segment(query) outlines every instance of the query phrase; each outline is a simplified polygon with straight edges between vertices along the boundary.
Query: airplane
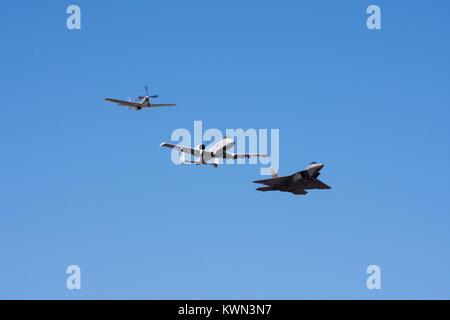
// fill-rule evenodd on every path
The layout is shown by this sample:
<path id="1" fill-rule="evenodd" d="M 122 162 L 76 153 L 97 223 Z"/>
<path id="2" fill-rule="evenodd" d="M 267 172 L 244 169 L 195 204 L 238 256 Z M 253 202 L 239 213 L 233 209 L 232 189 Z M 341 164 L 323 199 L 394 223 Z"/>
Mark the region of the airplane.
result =
<path id="1" fill-rule="evenodd" d="M 332 188 L 316 178 L 320 175 L 320 171 L 324 166 L 324 164 L 313 162 L 311 162 L 305 169 L 294 174 L 287 176 L 280 177 L 278 173 L 271 167 L 272 178 L 268 179 L 253 181 L 255 183 L 260 183 L 265 185 L 268 187 L 260 187 L 255 190 L 261 191 L 275 191 L 290 192 L 297 195 L 305 195 L 309 189 L 330 189 Z"/>
<path id="2" fill-rule="evenodd" d="M 210 149 L 206 150 L 206 146 L 203 144 L 198 145 L 196 148 L 191 148 L 178 145 L 174 145 L 166 142 L 161 143 L 160 147 L 166 147 L 174 149 L 180 151 L 180 162 L 184 164 L 209 165 L 213 165 L 215 167 L 219 167 L 219 161 L 221 158 L 226 159 L 239 159 L 255 157 L 266 157 L 268 154 L 249 154 L 243 153 L 239 154 L 231 153 L 227 153 L 226 151 L 235 145 L 235 141 L 228 136 L 226 136 L 213 145 Z M 185 160 L 185 153 L 191 154 L 192 156 L 200 158 L 198 161 Z M 213 160 L 213 163 L 208 162 L 209 160 Z"/>
<path id="3" fill-rule="evenodd" d="M 140 96 L 136 97 L 136 102 L 132 102 L 130 97 L 127 101 L 108 98 L 105 98 L 105 100 L 116 103 L 121 106 L 127 106 L 130 111 L 132 109 L 137 111 L 143 109 L 143 108 L 160 107 L 176 106 L 176 104 L 156 104 L 150 103 L 150 98 L 156 98 L 160 97 L 157 95 L 153 95 L 149 96 L 148 92 L 148 88 L 149 87 L 145 86 L 146 95 L 144 96 Z"/>

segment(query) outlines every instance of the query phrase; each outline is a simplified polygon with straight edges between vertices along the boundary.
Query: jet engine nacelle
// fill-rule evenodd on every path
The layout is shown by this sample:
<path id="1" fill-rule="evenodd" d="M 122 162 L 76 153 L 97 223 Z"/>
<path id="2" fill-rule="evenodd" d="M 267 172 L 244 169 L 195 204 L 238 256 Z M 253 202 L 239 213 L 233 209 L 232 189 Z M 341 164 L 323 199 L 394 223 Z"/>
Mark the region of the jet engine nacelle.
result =
<path id="1" fill-rule="evenodd" d="M 206 148 L 207 147 L 203 144 L 201 144 L 196 147 L 196 148 L 201 150 L 205 150 Z"/>

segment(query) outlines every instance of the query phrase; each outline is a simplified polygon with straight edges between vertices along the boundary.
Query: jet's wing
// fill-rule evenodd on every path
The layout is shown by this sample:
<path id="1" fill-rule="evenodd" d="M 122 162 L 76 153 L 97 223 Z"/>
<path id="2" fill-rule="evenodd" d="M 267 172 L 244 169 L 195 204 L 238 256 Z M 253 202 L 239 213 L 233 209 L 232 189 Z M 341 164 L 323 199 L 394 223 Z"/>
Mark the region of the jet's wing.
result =
<path id="1" fill-rule="evenodd" d="M 144 106 L 139 103 L 128 101 L 113 99 L 107 98 L 104 100 L 116 103 L 119 105 L 123 106 L 134 107 L 142 107 Z"/>
<path id="2" fill-rule="evenodd" d="M 260 183 L 268 186 L 273 187 L 281 186 L 287 183 L 291 180 L 291 176 L 286 176 L 282 177 L 272 178 L 268 179 L 252 181 L 255 183 Z"/>
<path id="3" fill-rule="evenodd" d="M 152 104 L 151 102 L 150 107 L 163 107 L 176 106 L 176 104 Z"/>
<path id="4" fill-rule="evenodd" d="M 332 188 L 321 181 L 317 179 L 313 179 L 308 185 L 308 188 L 321 189 L 330 189 Z"/>
<path id="5" fill-rule="evenodd" d="M 267 154 L 258 154 L 260 153 L 253 154 L 240 154 L 228 153 L 224 153 L 223 156 L 224 158 L 229 159 L 239 159 L 257 157 L 267 157 Z"/>
<path id="6" fill-rule="evenodd" d="M 201 154 L 201 150 L 199 149 L 191 148 L 183 146 L 166 143 L 165 142 L 160 144 L 161 147 L 166 147 L 178 150 L 178 151 L 190 154 L 194 156 L 199 157 Z"/>
<path id="7" fill-rule="evenodd" d="M 260 187 L 255 190 L 266 192 L 267 191 L 274 191 L 278 190 L 277 188 L 273 187 Z"/>

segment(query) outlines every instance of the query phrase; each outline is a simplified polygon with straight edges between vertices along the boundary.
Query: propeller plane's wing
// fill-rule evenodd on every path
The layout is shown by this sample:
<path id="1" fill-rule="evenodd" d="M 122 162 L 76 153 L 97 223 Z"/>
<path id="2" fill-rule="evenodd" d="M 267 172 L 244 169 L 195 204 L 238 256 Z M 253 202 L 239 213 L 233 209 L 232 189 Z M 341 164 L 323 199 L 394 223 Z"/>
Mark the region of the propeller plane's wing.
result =
<path id="1" fill-rule="evenodd" d="M 163 107 L 176 106 L 176 104 L 156 104 L 150 103 L 150 107 Z"/>
<path id="2" fill-rule="evenodd" d="M 135 107 L 144 107 L 140 103 L 128 101 L 114 99 L 108 98 L 107 98 L 104 100 L 109 101 L 115 103 L 116 103 L 121 106 Z"/>

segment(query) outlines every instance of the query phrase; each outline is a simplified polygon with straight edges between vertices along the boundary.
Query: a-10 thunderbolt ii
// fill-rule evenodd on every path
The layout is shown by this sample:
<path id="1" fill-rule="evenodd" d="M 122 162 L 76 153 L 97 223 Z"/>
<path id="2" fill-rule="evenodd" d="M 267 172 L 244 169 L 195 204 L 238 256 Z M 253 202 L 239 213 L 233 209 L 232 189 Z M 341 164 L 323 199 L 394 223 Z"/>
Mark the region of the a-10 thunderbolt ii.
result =
<path id="1" fill-rule="evenodd" d="M 252 153 L 230 153 L 225 151 L 231 148 L 235 145 L 235 141 L 229 136 L 225 136 L 224 138 L 216 142 L 211 148 L 207 149 L 205 145 L 203 144 L 198 145 L 196 148 L 191 148 L 179 145 L 170 144 L 170 143 L 163 142 L 160 146 L 174 149 L 180 151 L 180 163 L 186 164 L 207 165 L 212 165 L 218 168 L 220 159 L 240 159 L 256 157 L 266 157 L 268 154 Z M 185 152 L 195 157 L 200 159 L 195 161 L 185 159 Z M 213 163 L 209 162 L 211 159 Z"/>
<path id="2" fill-rule="evenodd" d="M 330 189 L 332 188 L 316 178 L 320 175 L 320 171 L 324 166 L 324 164 L 312 162 L 303 170 L 291 175 L 280 177 L 271 167 L 272 174 L 272 178 L 268 179 L 253 181 L 254 183 L 258 183 L 266 185 L 266 187 L 260 187 L 255 190 L 261 191 L 275 191 L 290 192 L 297 195 L 305 195 L 309 189 Z"/>
<path id="3" fill-rule="evenodd" d="M 144 108 L 161 107 L 177 106 L 175 105 L 177 104 L 154 104 L 150 102 L 151 97 L 152 98 L 157 98 L 160 96 L 156 95 L 149 95 L 148 92 L 148 88 L 149 87 L 145 86 L 146 95 L 144 96 L 140 96 L 136 97 L 136 102 L 132 102 L 130 97 L 128 101 L 123 100 L 119 100 L 115 99 L 107 98 L 105 100 L 116 103 L 121 106 L 127 106 L 130 111 L 130 109 L 138 111 Z"/>

